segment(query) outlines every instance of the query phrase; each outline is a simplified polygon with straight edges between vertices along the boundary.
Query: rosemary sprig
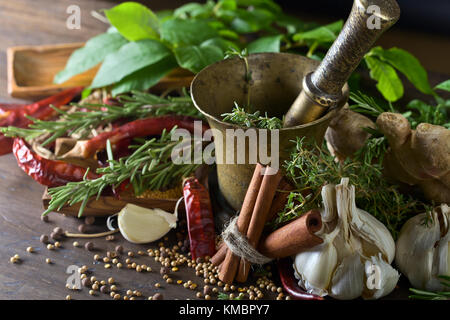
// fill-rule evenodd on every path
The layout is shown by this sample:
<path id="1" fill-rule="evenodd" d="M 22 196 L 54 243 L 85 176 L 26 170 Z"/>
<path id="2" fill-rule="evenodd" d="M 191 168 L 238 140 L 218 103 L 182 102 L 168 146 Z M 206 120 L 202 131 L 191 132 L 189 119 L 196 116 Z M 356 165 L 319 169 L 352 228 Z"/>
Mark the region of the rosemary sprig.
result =
<path id="1" fill-rule="evenodd" d="M 231 113 L 226 113 L 222 114 L 223 120 L 225 122 L 227 122 L 250 128 L 250 127 L 273 130 L 274 129 L 280 129 L 282 126 L 282 120 L 275 117 L 269 118 L 266 113 L 265 116 L 261 116 L 259 111 L 252 113 L 246 112 L 244 108 L 239 107 L 239 106 L 235 101 L 235 105 Z"/>
<path id="2" fill-rule="evenodd" d="M 116 120 L 124 118 L 132 120 L 152 116 L 158 116 L 168 114 L 173 114 L 188 115 L 201 118 L 201 114 L 193 107 L 192 101 L 186 92 L 183 97 L 174 97 L 162 98 L 155 95 L 143 92 L 133 92 L 129 95 L 124 95 L 119 98 L 122 105 L 117 106 L 113 105 L 99 104 L 72 104 L 77 110 L 73 112 L 69 112 L 54 108 L 59 114 L 59 118 L 51 121 L 47 121 L 36 119 L 29 117 L 33 122 L 28 129 L 18 128 L 14 127 L 0 128 L 1 133 L 9 137 L 22 137 L 28 141 L 43 136 L 47 138 L 41 143 L 44 146 L 63 136 L 75 134 L 82 139 L 87 137 L 92 131 L 100 126 L 103 126 Z M 88 109 L 88 112 L 81 109 Z"/>
<path id="3" fill-rule="evenodd" d="M 409 296 L 410 299 L 431 300 L 450 300 L 450 291 L 442 292 L 433 292 L 411 288 L 409 290 L 414 294 Z M 450 276 L 447 276 L 441 275 L 437 277 L 441 279 L 441 284 L 445 287 L 450 288 Z"/>
<path id="4" fill-rule="evenodd" d="M 198 168 L 199 164 L 185 164 L 177 165 L 172 162 L 170 157 L 173 149 L 178 143 L 178 141 L 171 141 L 171 136 L 176 128 L 174 128 L 169 132 L 164 131 L 159 139 L 153 138 L 140 145 L 130 146 L 136 150 L 129 156 L 115 160 L 111 159 L 112 155 L 111 152 L 107 152 L 109 157 L 109 166 L 97 169 L 97 173 L 101 174 L 101 177 L 91 180 L 85 178 L 79 182 L 70 182 L 63 186 L 48 189 L 51 199 L 48 208 L 42 215 L 45 215 L 52 211 L 58 211 L 66 204 L 71 206 L 77 203 L 81 203 L 78 216 L 81 216 L 87 203 L 90 198 L 96 195 L 98 199 L 106 187 L 117 188 L 122 182 L 129 180 L 137 196 L 147 189 L 152 190 L 161 190 L 171 186 L 182 178 L 189 175 Z"/>

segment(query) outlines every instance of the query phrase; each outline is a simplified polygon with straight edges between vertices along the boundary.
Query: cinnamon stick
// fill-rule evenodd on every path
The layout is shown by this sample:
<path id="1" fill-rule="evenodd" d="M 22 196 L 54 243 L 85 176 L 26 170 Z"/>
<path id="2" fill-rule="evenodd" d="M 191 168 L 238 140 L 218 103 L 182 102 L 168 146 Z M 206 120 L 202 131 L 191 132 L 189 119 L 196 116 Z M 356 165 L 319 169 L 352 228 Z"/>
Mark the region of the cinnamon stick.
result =
<path id="1" fill-rule="evenodd" d="M 260 242 L 258 249 L 260 253 L 271 258 L 282 258 L 294 255 L 305 250 L 313 247 L 322 243 L 324 241 L 319 237 L 314 234 L 321 229 L 322 225 L 321 216 L 319 210 L 311 210 L 300 217 L 273 232 Z"/>
<path id="2" fill-rule="evenodd" d="M 258 163 L 256 166 L 243 203 L 237 222 L 237 228 L 242 234 L 246 234 L 252 217 L 253 209 L 259 195 L 259 191 L 264 177 L 261 175 L 262 165 Z M 219 279 L 226 283 L 232 283 L 235 277 L 239 263 L 239 258 L 230 251 L 232 250 L 227 250 L 225 257 L 219 271 Z M 214 259 L 218 261 L 220 259 Z"/>
<path id="3" fill-rule="evenodd" d="M 280 170 L 275 174 L 271 175 L 266 173 L 263 178 L 261 185 L 254 207 L 247 233 L 248 242 L 251 246 L 256 247 L 259 241 L 267 219 L 271 204 L 275 195 L 278 186 L 282 177 L 281 170 Z M 239 267 L 236 278 L 237 282 L 244 282 L 247 280 L 250 269 L 250 263 L 244 259 L 240 259 Z M 266 170 L 274 170 L 269 167 L 266 167 Z"/>
<path id="4" fill-rule="evenodd" d="M 224 259 L 227 251 L 227 247 L 225 243 L 221 243 L 218 249 L 214 255 L 210 260 L 210 261 L 214 266 L 218 266 Z"/>
<path id="5" fill-rule="evenodd" d="M 287 202 L 290 193 L 294 188 L 284 177 L 280 182 L 279 187 L 278 185 L 277 191 L 271 205 L 268 216 L 267 221 L 270 221 L 274 219 L 277 215 L 277 214 L 283 210 Z"/>

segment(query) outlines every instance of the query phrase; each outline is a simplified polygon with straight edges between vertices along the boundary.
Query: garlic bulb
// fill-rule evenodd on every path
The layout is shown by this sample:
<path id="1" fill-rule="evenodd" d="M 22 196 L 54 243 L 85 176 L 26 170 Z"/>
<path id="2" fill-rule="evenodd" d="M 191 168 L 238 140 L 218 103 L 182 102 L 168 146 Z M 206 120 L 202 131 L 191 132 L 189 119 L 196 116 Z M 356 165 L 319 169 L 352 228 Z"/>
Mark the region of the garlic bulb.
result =
<path id="1" fill-rule="evenodd" d="M 419 214 L 409 219 L 405 224 L 401 230 L 396 244 L 397 248 L 395 261 L 401 272 L 408 278 L 414 288 L 432 291 L 441 291 L 445 289 L 437 277 L 440 275 L 450 276 L 450 229 L 449 225 L 450 219 L 450 208 L 447 204 L 442 204 L 433 210 L 427 222 L 427 213 Z"/>
<path id="2" fill-rule="evenodd" d="M 322 296 L 329 295 L 337 299 L 345 300 L 354 299 L 361 296 L 365 299 L 377 299 L 390 293 L 395 287 L 399 278 L 399 273 L 389 265 L 395 257 L 395 243 L 388 229 L 380 222 L 370 214 L 356 207 L 354 186 L 349 185 L 349 178 L 343 178 L 338 186 L 330 184 L 322 188 L 323 209 L 321 210 L 322 228 L 316 235 L 322 238 L 324 243 L 296 255 L 294 264 L 295 276 L 299 281 L 299 285 L 308 292 Z"/>
<path id="3" fill-rule="evenodd" d="M 171 230 L 171 229 L 176 227 L 177 218 L 176 214 L 172 214 L 160 209 L 149 209 L 137 206 L 133 204 L 127 204 L 118 214 L 118 223 L 119 229 L 124 238 L 133 243 L 147 243 L 155 241 L 161 238 Z"/>

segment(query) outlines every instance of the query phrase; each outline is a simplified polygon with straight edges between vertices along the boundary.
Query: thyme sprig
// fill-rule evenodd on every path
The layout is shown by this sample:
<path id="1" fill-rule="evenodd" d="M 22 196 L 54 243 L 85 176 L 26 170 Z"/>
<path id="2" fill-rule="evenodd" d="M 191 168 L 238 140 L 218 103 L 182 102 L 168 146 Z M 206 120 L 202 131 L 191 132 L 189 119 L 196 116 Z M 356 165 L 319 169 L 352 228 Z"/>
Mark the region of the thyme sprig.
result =
<path id="1" fill-rule="evenodd" d="M 274 129 L 280 129 L 282 126 L 282 120 L 276 117 L 268 117 L 266 113 L 263 117 L 259 111 L 252 113 L 248 113 L 243 107 L 239 107 L 239 106 L 235 101 L 235 105 L 230 113 L 225 113 L 221 115 L 223 117 L 223 121 L 239 125 L 240 126 L 251 128 L 251 127 L 256 128 L 273 130 Z"/>
<path id="2" fill-rule="evenodd" d="M 139 195 L 146 190 L 161 190 L 171 186 L 190 174 L 198 168 L 199 164 L 183 164 L 177 165 L 171 161 L 171 154 L 178 141 L 172 141 L 171 136 L 176 128 L 174 128 L 169 132 L 164 131 L 160 137 L 150 139 L 139 145 L 130 146 L 134 151 L 130 156 L 121 158 L 117 160 L 112 159 L 112 153 L 107 151 L 109 158 L 108 160 L 109 166 L 97 169 L 97 173 L 102 175 L 100 177 L 92 180 L 86 179 L 86 174 L 83 180 L 78 182 L 70 182 L 63 186 L 48 189 L 48 192 L 51 197 L 48 208 L 42 215 L 45 215 L 52 211 L 58 211 L 66 204 L 70 206 L 81 202 L 81 204 L 78 215 L 81 216 L 89 199 L 95 195 L 98 199 L 106 188 L 117 188 L 124 182 L 129 181 L 133 188 L 135 195 Z"/>
<path id="3" fill-rule="evenodd" d="M 442 292 L 433 292 L 411 288 L 409 289 L 413 294 L 409 296 L 410 299 L 431 300 L 450 300 L 450 291 Z M 441 275 L 437 277 L 442 280 L 440 280 L 441 284 L 445 287 L 450 288 L 450 276 L 447 276 Z"/>
<path id="4" fill-rule="evenodd" d="M 29 141 L 41 137 L 46 137 L 40 145 L 45 146 L 51 143 L 60 137 L 75 134 L 81 139 L 88 137 L 94 129 L 108 124 L 119 119 L 128 119 L 132 120 L 152 116 L 158 116 L 168 114 L 173 114 L 188 115 L 201 118 L 200 114 L 194 107 L 192 101 L 186 92 L 183 97 L 170 97 L 164 98 L 148 93 L 135 91 L 130 94 L 121 96 L 119 101 L 122 105 L 92 104 L 72 104 L 76 110 L 70 112 L 54 108 L 54 109 L 60 116 L 55 120 L 47 121 L 36 119 L 29 117 L 33 122 L 27 129 L 12 127 L 0 128 L 1 133 L 9 137 L 21 137 Z"/>
<path id="5" fill-rule="evenodd" d="M 417 208 L 422 208 L 423 204 L 409 196 L 401 194 L 397 186 L 389 184 L 382 176 L 382 166 L 378 163 L 367 164 L 363 159 L 347 159 L 343 162 L 336 162 L 334 157 L 330 154 L 325 145 L 319 146 L 310 144 L 299 138 L 295 141 L 295 148 L 290 160 L 285 162 L 285 167 L 288 177 L 292 179 L 297 189 L 290 194 L 285 208 L 275 220 L 275 226 L 289 221 L 313 208 L 322 207 L 320 193 L 323 186 L 329 183 L 338 184 L 343 177 L 348 177 L 351 184 L 355 186 L 357 206 L 373 215 L 379 220 L 386 225 L 395 238 L 404 222 L 415 213 L 419 212 Z"/>

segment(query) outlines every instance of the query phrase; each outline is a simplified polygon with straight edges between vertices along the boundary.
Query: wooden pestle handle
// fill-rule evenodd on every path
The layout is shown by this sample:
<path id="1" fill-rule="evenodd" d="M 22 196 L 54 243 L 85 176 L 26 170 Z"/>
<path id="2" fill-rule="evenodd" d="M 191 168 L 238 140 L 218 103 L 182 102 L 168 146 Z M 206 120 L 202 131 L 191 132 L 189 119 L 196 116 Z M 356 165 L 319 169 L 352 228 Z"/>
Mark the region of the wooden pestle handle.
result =
<path id="1" fill-rule="evenodd" d="M 324 59 L 315 71 L 305 76 L 303 83 L 303 89 L 285 116 L 284 127 L 291 127 L 307 123 L 318 119 L 326 113 L 329 108 L 343 106 L 346 102 L 347 98 L 342 90 L 349 77 L 378 38 L 397 21 L 400 15 L 400 8 L 395 0 L 354 0 L 352 10 L 341 32 L 327 53 Z"/>
<path id="2" fill-rule="evenodd" d="M 400 8 L 395 0 L 355 0 L 350 14 L 340 34 L 327 53 L 324 59 L 312 76 L 311 81 L 319 90 L 332 95 L 339 95 L 345 83 L 368 51 L 379 37 L 397 21 L 400 15 Z"/>

